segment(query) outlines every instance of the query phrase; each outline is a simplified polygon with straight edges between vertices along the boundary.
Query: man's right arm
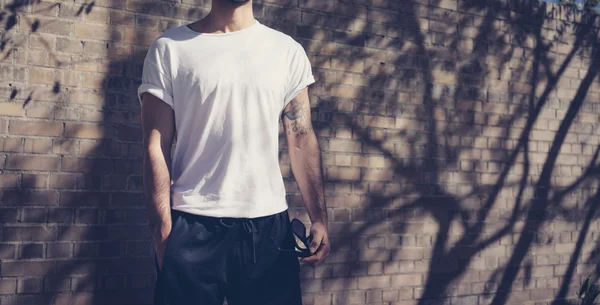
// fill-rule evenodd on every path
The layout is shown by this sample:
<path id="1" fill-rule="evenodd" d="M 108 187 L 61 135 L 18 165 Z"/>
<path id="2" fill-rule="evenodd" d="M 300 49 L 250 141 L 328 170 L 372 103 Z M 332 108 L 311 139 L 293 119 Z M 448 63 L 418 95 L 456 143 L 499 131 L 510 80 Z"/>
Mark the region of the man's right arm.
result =
<path id="1" fill-rule="evenodd" d="M 174 123 L 174 113 L 171 107 L 152 94 L 144 93 L 142 97 L 142 118 L 144 159 L 143 164 L 143 179 L 144 189 L 149 215 L 149 222 L 154 242 L 159 268 L 162 268 L 162 263 L 166 242 L 171 230 L 171 219 L 170 186 L 171 182 L 170 169 L 171 158 L 170 153 L 175 130 Z"/>

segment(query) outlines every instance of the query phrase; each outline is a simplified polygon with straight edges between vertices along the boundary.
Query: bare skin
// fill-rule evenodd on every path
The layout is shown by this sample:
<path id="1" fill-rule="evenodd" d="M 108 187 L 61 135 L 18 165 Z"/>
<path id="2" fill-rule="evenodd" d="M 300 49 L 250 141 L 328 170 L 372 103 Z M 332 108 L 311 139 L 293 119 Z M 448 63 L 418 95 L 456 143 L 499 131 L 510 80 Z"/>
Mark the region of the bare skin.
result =
<path id="1" fill-rule="evenodd" d="M 310 248 L 313 255 L 301 260 L 303 262 L 318 265 L 330 254 L 330 244 L 327 225 L 328 221 L 323 186 L 322 162 L 319 144 L 312 126 L 308 89 L 304 88 L 285 108 L 282 115 L 292 170 L 304 201 L 305 207 L 312 222 L 311 231 L 313 238 Z"/>
<path id="2" fill-rule="evenodd" d="M 252 1 L 241 2 L 237 2 L 230 0 L 213 0 L 211 10 L 204 18 L 189 25 L 191 29 L 197 32 L 214 34 L 227 33 L 241 30 L 255 24 L 255 19 L 253 14 Z"/>
<path id="3" fill-rule="evenodd" d="M 166 242 L 171 230 L 170 175 L 170 163 L 171 158 L 170 151 L 175 131 L 173 110 L 163 101 L 148 93 L 144 93 L 142 97 L 142 120 L 144 153 L 143 170 L 144 189 L 149 217 L 149 222 L 155 246 L 159 268 L 162 268 L 162 263 Z"/>

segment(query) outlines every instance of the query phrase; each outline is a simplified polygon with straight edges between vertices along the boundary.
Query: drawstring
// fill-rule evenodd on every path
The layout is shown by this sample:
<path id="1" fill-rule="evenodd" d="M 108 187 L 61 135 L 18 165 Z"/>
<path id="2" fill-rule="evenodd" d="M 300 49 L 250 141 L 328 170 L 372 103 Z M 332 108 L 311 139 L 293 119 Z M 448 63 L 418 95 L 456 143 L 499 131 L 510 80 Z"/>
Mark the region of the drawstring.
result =
<path id="1" fill-rule="evenodd" d="M 245 233 L 253 235 L 252 236 L 252 242 L 253 258 L 253 262 L 256 263 L 256 244 L 258 241 L 258 232 L 254 223 L 251 219 L 246 218 L 241 220 L 242 227 L 245 232 Z M 225 222 L 223 218 L 222 219 L 221 217 L 220 222 L 223 226 L 230 228 L 234 227 L 239 224 L 238 223 L 228 224 Z"/>
<path id="2" fill-rule="evenodd" d="M 253 261 L 256 265 L 256 244 L 258 241 L 258 236 L 256 227 L 253 221 L 249 219 L 244 219 L 242 223 L 244 229 L 246 233 L 252 234 L 252 241 L 253 257 Z"/>

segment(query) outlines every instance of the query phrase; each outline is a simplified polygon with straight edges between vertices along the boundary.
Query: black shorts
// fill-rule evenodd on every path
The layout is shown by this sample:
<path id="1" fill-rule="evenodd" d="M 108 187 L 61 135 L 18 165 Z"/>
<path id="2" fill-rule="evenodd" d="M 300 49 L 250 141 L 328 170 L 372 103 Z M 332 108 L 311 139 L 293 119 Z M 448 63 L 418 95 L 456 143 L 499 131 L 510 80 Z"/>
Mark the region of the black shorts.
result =
<path id="1" fill-rule="evenodd" d="M 162 268 L 157 268 L 157 279 L 154 296 L 154 305 L 222 305 L 226 297 L 228 305 L 301 305 L 302 301 L 299 276 L 299 261 L 295 255 L 278 251 L 274 243 L 282 248 L 293 249 L 295 244 L 287 211 L 269 216 L 249 219 L 216 218 L 195 215 L 178 211 L 172 209 L 172 220 L 173 226 L 167 242 Z"/>

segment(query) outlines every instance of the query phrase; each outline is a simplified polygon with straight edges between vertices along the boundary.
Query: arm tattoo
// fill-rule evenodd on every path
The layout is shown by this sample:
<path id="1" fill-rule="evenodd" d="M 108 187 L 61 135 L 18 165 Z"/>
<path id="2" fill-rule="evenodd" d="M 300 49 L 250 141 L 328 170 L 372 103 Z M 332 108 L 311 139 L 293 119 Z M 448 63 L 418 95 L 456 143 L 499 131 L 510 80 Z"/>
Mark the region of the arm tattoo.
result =
<path id="1" fill-rule="evenodd" d="M 312 124 L 310 120 L 310 107 L 308 103 L 303 103 L 297 99 L 291 100 L 291 110 L 283 114 L 288 118 L 287 131 L 288 135 L 294 133 L 296 138 L 298 138 L 305 135 L 312 130 Z"/>

